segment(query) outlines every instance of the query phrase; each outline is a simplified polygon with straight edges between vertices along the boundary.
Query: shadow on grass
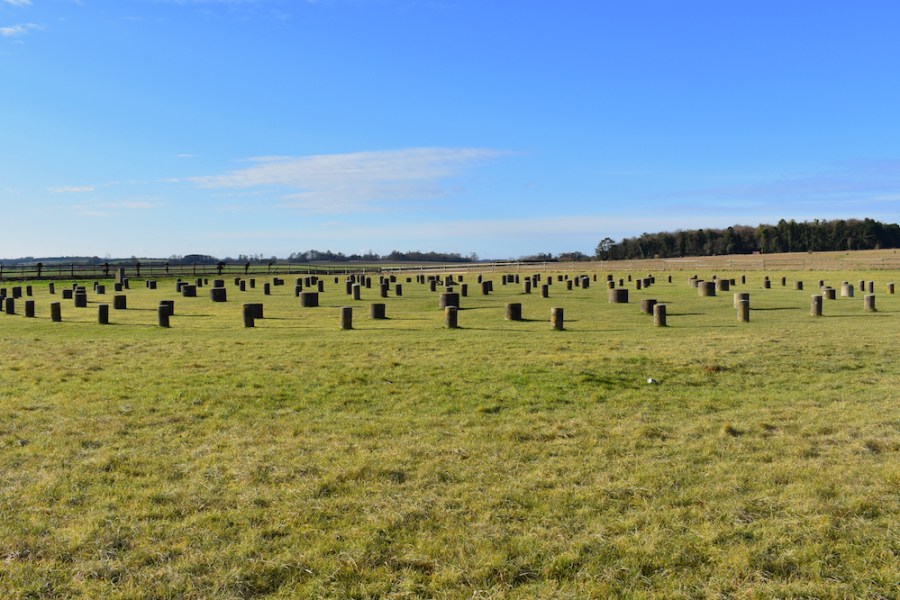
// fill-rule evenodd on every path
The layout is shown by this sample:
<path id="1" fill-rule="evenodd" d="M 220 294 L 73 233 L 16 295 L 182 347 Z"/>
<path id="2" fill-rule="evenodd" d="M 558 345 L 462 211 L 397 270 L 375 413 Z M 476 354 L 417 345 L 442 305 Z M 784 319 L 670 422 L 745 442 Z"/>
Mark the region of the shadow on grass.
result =
<path id="1" fill-rule="evenodd" d="M 833 318 L 875 318 L 880 317 L 885 318 L 893 316 L 893 315 L 883 312 L 879 312 L 859 314 L 847 314 L 833 315 L 825 314 L 821 317 L 828 319 Z"/>

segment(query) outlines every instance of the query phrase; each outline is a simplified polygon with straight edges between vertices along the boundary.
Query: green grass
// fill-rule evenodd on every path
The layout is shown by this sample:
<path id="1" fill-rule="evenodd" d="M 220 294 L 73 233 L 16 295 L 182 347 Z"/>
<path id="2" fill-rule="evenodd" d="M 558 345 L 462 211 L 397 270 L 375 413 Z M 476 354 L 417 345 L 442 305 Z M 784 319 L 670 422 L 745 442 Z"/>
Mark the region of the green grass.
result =
<path id="1" fill-rule="evenodd" d="M 436 295 L 404 279 L 403 298 L 377 299 L 377 285 L 354 304 L 328 277 L 320 308 L 300 309 L 290 279 L 266 298 L 259 287 L 241 294 L 230 280 L 226 304 L 176 296 L 172 280 L 151 291 L 133 281 L 126 311 L 111 311 L 111 326 L 96 325 L 97 302 L 112 299 L 91 294 L 87 310 L 63 301 L 63 323 L 50 323 L 47 284 L 34 283 L 37 319 L 0 314 L 0 597 L 205 598 L 209 597 L 468 598 L 893 598 L 900 594 L 900 538 L 897 534 L 900 480 L 900 413 L 898 409 L 900 297 L 885 294 L 885 283 L 900 279 L 898 272 L 819 273 L 771 273 L 773 289 L 763 290 L 758 272 L 735 289 L 751 292 L 751 323 L 738 324 L 730 294 L 700 299 L 683 272 L 632 295 L 629 305 L 608 305 L 603 281 L 569 292 L 555 280 L 548 300 L 496 282 L 494 295 L 482 297 L 470 275 L 457 330 L 445 330 Z M 809 317 L 809 299 L 818 278 L 838 288 L 841 281 L 876 280 L 878 313 L 865 313 L 861 296 L 825 301 L 825 317 Z M 670 327 L 657 329 L 639 309 L 640 298 L 667 303 Z M 265 302 L 266 317 L 252 329 L 241 328 L 241 302 Z M 157 328 L 155 307 L 162 298 L 176 300 L 171 329 Z M 355 305 L 354 331 L 339 330 L 339 306 Z M 504 304 L 522 301 L 524 322 L 503 321 Z M 552 306 L 565 307 L 566 331 L 549 329 Z M 367 319 L 370 302 L 387 302 L 387 321 Z M 795 278 L 804 279 L 806 292 L 791 289 Z"/>

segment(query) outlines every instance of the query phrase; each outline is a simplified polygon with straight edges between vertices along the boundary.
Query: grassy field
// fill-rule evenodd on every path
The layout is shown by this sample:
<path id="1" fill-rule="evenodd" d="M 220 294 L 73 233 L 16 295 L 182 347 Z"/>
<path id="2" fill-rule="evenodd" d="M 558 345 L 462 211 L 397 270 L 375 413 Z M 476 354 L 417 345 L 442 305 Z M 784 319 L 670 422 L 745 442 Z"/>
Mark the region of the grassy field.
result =
<path id="1" fill-rule="evenodd" d="M 228 281 L 228 303 L 178 296 L 170 279 L 153 291 L 133 280 L 126 311 L 110 311 L 112 325 L 97 325 L 97 304 L 113 298 L 90 293 L 88 309 L 63 301 L 63 323 L 50 322 L 48 285 L 35 282 L 36 319 L 26 319 L 19 298 L 15 315 L 0 316 L 0 598 L 51 598 L 897 598 L 900 594 L 900 363 L 900 296 L 885 293 L 899 272 L 772 272 L 772 289 L 762 289 L 762 273 L 719 272 L 751 295 L 751 323 L 738 323 L 730 293 L 702 299 L 681 272 L 639 291 L 630 282 L 630 304 L 608 304 L 604 281 L 570 291 L 554 280 L 547 300 L 492 276 L 496 293 L 483 297 L 469 274 L 457 330 L 445 329 L 436 294 L 403 278 L 403 297 L 378 298 L 377 283 L 355 303 L 329 277 L 318 308 L 300 308 L 291 281 L 264 297 L 261 282 L 244 293 Z M 864 312 L 862 295 L 825 302 L 823 318 L 809 316 L 810 297 L 819 279 L 839 289 L 841 281 L 874 280 L 878 312 Z M 669 327 L 658 328 L 638 309 L 641 298 L 654 298 L 668 306 Z M 241 302 L 264 302 L 266 317 L 252 329 L 242 327 Z M 156 307 L 163 298 L 176 300 L 171 329 L 157 327 Z M 338 307 L 354 305 L 354 331 L 340 330 Z M 550 307 L 565 308 L 566 331 L 550 330 Z M 522 302 L 524 321 L 504 321 L 504 304 Z M 371 302 L 386 302 L 388 320 L 367 319 Z"/>

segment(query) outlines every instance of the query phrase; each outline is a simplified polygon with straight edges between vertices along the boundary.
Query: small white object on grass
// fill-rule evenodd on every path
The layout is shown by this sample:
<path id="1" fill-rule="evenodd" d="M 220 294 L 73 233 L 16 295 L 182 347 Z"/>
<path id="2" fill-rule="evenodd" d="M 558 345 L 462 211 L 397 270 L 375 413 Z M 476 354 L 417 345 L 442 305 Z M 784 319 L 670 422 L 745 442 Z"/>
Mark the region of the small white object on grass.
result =
<path id="1" fill-rule="evenodd" d="M 656 380 L 652 378 L 647 378 L 647 383 L 650 384 L 654 384 L 658 383 L 657 380 Z"/>

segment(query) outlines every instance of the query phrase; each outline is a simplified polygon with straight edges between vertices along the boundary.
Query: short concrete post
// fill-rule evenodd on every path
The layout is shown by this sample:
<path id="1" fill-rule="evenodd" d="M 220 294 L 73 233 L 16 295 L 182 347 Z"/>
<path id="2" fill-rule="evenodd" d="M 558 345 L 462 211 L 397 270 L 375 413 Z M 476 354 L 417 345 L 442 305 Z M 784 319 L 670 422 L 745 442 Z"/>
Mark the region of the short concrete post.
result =
<path id="1" fill-rule="evenodd" d="M 341 307 L 341 329 L 346 330 L 352 330 L 352 307 L 348 307 L 344 306 L 346 307 Z"/>
<path id="2" fill-rule="evenodd" d="M 667 327 L 666 304 L 655 304 L 653 308 L 653 316 L 654 326 L 661 327 Z"/>
<path id="3" fill-rule="evenodd" d="M 30 318 L 35 318 L 35 300 L 25 300 L 25 317 Z"/>
<path id="4" fill-rule="evenodd" d="M 702 297 L 712 297 L 716 296 L 716 281 L 701 281 L 698 285 L 698 295 Z"/>
<path id="5" fill-rule="evenodd" d="M 738 322 L 750 322 L 750 304 L 749 300 L 741 300 L 738 304 L 737 312 Z"/>
<path id="6" fill-rule="evenodd" d="M 794 284 L 794 289 L 800 291 L 804 290 L 804 286 L 803 281 L 796 281 Z"/>
<path id="7" fill-rule="evenodd" d="M 157 311 L 158 313 L 158 321 L 159 327 L 168 328 L 170 325 L 170 315 L 168 306 L 160 304 Z"/>
<path id="8" fill-rule="evenodd" d="M 864 296 L 864 307 L 866 312 L 876 312 L 875 303 L 875 294 L 869 293 Z"/>
<path id="9" fill-rule="evenodd" d="M 460 297 L 459 293 L 455 293 L 445 292 L 440 295 L 439 302 L 439 308 L 445 308 L 448 306 L 452 306 L 459 307 L 460 303 Z"/>
<path id="10" fill-rule="evenodd" d="M 822 316 L 823 296 L 817 294 L 811 296 L 810 311 L 810 316 Z"/>
<path id="11" fill-rule="evenodd" d="M 564 328 L 564 309 L 560 307 L 552 307 L 551 310 L 551 325 L 553 330 L 562 331 Z"/>
<path id="12" fill-rule="evenodd" d="M 5 303 L 4 310 L 7 315 L 15 315 L 15 298 L 11 297 L 5 297 Z"/>
<path id="13" fill-rule="evenodd" d="M 458 328 L 458 307 L 454 306 L 447 306 L 444 308 L 445 320 L 445 327 L 451 329 Z"/>
<path id="14" fill-rule="evenodd" d="M 48 285 L 48 290 L 51 295 L 53 295 L 56 293 L 55 288 L 55 284 L 54 282 L 50 282 Z"/>
<path id="15" fill-rule="evenodd" d="M 160 308 L 165 307 L 168 311 L 170 316 L 174 316 L 174 300 L 161 300 L 159 304 Z"/>
<path id="16" fill-rule="evenodd" d="M 255 327 L 255 312 L 252 304 L 246 303 L 242 305 L 243 327 Z"/>
<path id="17" fill-rule="evenodd" d="M 652 315 L 653 313 L 653 308 L 657 303 L 657 299 L 641 299 L 641 312 L 645 314 Z"/>
<path id="18" fill-rule="evenodd" d="M 210 290 L 210 298 L 212 302 L 227 302 L 227 291 L 225 287 L 211 287 Z"/>
<path id="19" fill-rule="evenodd" d="M 541 297 L 544 298 L 549 298 L 549 285 L 545 284 L 541 284 Z"/>
<path id="20" fill-rule="evenodd" d="M 370 319 L 386 319 L 386 305 L 383 303 L 374 303 L 370 305 Z"/>
<path id="21" fill-rule="evenodd" d="M 891 282 L 887 284 L 887 290 L 888 294 L 894 294 L 895 292 L 895 284 Z"/>
<path id="22" fill-rule="evenodd" d="M 109 324 L 109 304 L 102 303 L 98 305 L 98 323 L 102 325 Z"/>
<path id="23" fill-rule="evenodd" d="M 505 320 L 517 321 L 521 321 L 522 317 L 522 307 L 521 303 L 507 303 L 505 306 Z"/>
<path id="24" fill-rule="evenodd" d="M 396 283 L 394 288 L 394 292 L 396 297 L 402 297 L 402 293 L 403 289 L 402 284 L 398 283 Z"/>
<path id="25" fill-rule="evenodd" d="M 51 314 L 51 321 L 55 322 L 59 322 L 62 320 L 61 315 L 61 302 L 54 302 L 50 304 Z"/>
<path id="26" fill-rule="evenodd" d="M 854 289 L 853 285 L 847 282 L 843 282 L 841 286 L 841 296 L 844 297 L 850 297 L 850 298 L 854 297 Z"/>
<path id="27" fill-rule="evenodd" d="M 628 303 L 628 288 L 616 288 L 608 290 L 608 303 Z"/>
<path id="28" fill-rule="evenodd" d="M 300 306 L 305 308 L 318 307 L 319 305 L 319 297 L 318 292 L 301 292 L 299 296 L 300 302 Z"/>
<path id="29" fill-rule="evenodd" d="M 356 283 L 352 285 L 352 299 L 357 301 L 361 299 L 361 285 L 358 283 Z"/>
<path id="30" fill-rule="evenodd" d="M 746 292 L 736 292 L 733 296 L 733 305 L 735 309 L 739 309 L 740 302 L 745 301 L 745 300 L 749 302 L 750 298 L 750 293 Z"/>

